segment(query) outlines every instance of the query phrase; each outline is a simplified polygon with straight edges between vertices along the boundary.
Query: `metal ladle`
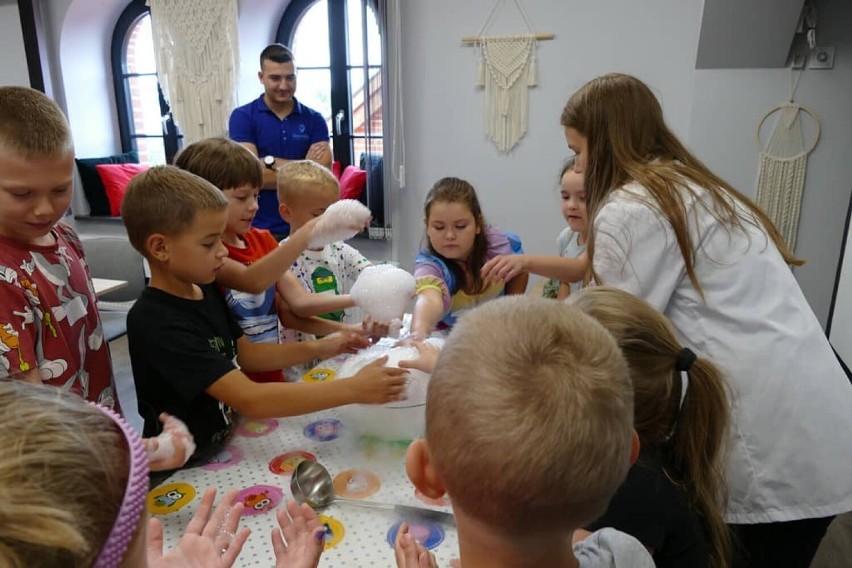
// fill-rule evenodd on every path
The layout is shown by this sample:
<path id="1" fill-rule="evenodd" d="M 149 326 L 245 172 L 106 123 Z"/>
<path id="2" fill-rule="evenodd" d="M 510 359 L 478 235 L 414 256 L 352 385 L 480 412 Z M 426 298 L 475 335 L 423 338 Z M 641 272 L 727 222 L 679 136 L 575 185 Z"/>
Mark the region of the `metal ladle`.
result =
<path id="1" fill-rule="evenodd" d="M 454 515 L 449 513 L 418 507 L 403 505 L 341 498 L 335 495 L 333 481 L 329 471 L 322 465 L 312 460 L 304 460 L 297 465 L 291 479 L 290 488 L 293 496 L 298 503 L 307 503 L 312 509 L 322 509 L 336 502 L 368 508 L 394 511 L 403 517 L 418 518 L 447 524 L 455 525 Z"/>

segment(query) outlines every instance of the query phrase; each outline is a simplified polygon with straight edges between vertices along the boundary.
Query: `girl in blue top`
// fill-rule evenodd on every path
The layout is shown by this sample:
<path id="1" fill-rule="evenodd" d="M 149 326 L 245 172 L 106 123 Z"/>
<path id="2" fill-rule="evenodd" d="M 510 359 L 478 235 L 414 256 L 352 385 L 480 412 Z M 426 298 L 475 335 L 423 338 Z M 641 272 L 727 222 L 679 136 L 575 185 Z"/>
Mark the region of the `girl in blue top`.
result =
<path id="1" fill-rule="evenodd" d="M 523 250 L 519 236 L 486 225 L 476 192 L 469 182 L 456 178 L 448 177 L 438 181 L 427 194 L 424 210 L 426 227 L 427 247 L 417 255 L 414 272 L 416 280 L 416 300 L 411 327 L 412 336 L 421 338 L 427 336 L 439 322 L 445 326 L 452 326 L 461 313 L 483 302 L 502 295 L 524 293 L 529 276 L 524 271 L 505 282 L 487 282 L 481 275 L 482 268 L 488 260 L 499 255 L 522 254 Z"/>

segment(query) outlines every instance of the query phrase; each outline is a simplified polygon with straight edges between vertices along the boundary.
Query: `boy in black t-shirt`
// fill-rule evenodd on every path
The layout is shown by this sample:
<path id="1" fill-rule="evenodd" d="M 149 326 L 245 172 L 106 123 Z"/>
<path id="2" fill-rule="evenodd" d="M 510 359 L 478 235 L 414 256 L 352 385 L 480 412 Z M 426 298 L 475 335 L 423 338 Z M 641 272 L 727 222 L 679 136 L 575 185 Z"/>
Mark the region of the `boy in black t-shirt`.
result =
<path id="1" fill-rule="evenodd" d="M 153 435 L 158 428 L 157 416 L 164 410 L 186 422 L 197 443 L 196 461 L 217 450 L 233 429 L 236 413 L 255 418 L 298 415 L 351 403 L 381 403 L 399 399 L 404 386 L 406 371 L 384 367 L 384 357 L 349 379 L 314 384 L 253 382 L 242 372 L 278 369 L 314 359 L 323 359 L 368 345 L 367 340 L 356 334 L 335 334 L 316 341 L 298 344 L 272 344 L 250 343 L 236 323 L 216 287 L 211 285 L 228 252 L 220 241 L 225 227 L 227 200 L 221 192 L 202 178 L 170 166 L 155 167 L 137 176 L 130 182 L 122 206 L 122 215 L 131 243 L 150 262 L 151 282 L 128 315 L 129 348 L 141 414 L 145 421 L 145 435 Z"/>

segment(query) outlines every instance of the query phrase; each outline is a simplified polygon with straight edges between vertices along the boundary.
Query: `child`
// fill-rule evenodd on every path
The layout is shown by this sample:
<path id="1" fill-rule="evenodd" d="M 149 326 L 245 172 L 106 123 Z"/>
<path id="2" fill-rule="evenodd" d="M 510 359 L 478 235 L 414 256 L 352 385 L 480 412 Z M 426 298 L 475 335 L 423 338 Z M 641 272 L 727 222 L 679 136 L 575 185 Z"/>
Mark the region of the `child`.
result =
<path id="1" fill-rule="evenodd" d="M 286 288 L 289 304 L 302 313 L 312 310 L 317 313 L 353 305 L 350 296 L 318 296 L 309 294 L 300 287 L 289 269 L 312 236 L 315 221 L 310 221 L 292 232 L 290 238 L 280 246 L 268 231 L 250 227 L 258 206 L 258 194 L 263 175 L 260 163 L 252 153 L 240 144 L 224 138 L 209 138 L 191 144 L 180 152 L 175 159 L 175 166 L 204 178 L 220 189 L 229 201 L 226 226 L 222 241 L 229 254 L 216 275 L 216 280 L 233 315 L 250 341 L 275 344 L 279 343 L 279 313 L 276 290 L 276 282 L 283 292 Z M 316 318 L 306 319 L 287 313 L 287 323 L 325 335 L 338 331 L 356 331 L 355 326 L 346 326 Z M 247 373 L 250 378 L 258 382 L 279 382 L 284 380 L 284 371 L 277 369 L 272 371 Z M 283 278 L 293 280 L 293 286 L 278 282 Z"/>
<path id="2" fill-rule="evenodd" d="M 634 422 L 641 444 L 640 457 L 615 495 L 605 514 L 590 525 L 592 529 L 608 526 L 629 533 L 651 550 L 656 566 L 725 568 L 730 565 L 730 539 L 721 511 L 725 490 L 723 449 L 728 438 L 729 404 L 724 380 L 717 367 L 680 345 L 669 322 L 645 302 L 621 290 L 604 287 L 591 287 L 572 297 L 570 303 L 596 319 L 616 338 L 627 361 L 634 387 Z"/>
<path id="3" fill-rule="evenodd" d="M 278 171 L 278 187 L 281 215 L 290 225 L 292 231 L 322 214 L 328 207 L 339 200 L 339 184 L 330 171 L 310 160 L 286 162 Z M 330 296 L 347 294 L 363 269 L 370 265 L 369 261 L 354 248 L 343 242 L 335 242 L 318 249 L 305 249 L 290 269 L 308 292 Z M 335 321 L 348 321 L 352 318 L 341 309 L 321 315 Z M 289 242 L 290 237 L 281 242 Z"/>
<path id="4" fill-rule="evenodd" d="M 569 146 L 576 154 L 575 171 L 584 173 L 589 214 L 593 225 L 587 245 L 592 277 L 597 283 L 621 288 L 641 298 L 668 317 L 682 341 L 723 368 L 731 385 L 732 446 L 727 465 L 729 495 L 724 515 L 749 554 L 743 565 L 807 567 L 833 515 L 852 510 L 852 436 L 825 436 L 826 432 L 852 432 L 852 387 L 834 355 L 819 322 L 806 301 L 788 264 L 799 264 L 766 214 L 694 157 L 665 124 L 660 104 L 648 86 L 629 75 L 609 74 L 590 81 L 569 99 L 560 117 Z"/>
<path id="5" fill-rule="evenodd" d="M 108 347 L 104 339 L 94 291 L 82 246 L 74 230 L 61 221 L 70 204 L 72 196 L 73 146 L 70 130 L 60 108 L 42 93 L 24 87 L 0 87 L 0 378 L 10 377 L 37 384 L 49 384 L 74 393 L 88 400 L 119 410 Z M 183 464 L 192 441 L 179 432 L 181 424 L 163 414 L 160 418 L 170 434 L 174 451 L 161 453 L 151 464 L 152 469 L 167 470 Z M 146 438 L 145 443 L 152 453 L 158 449 L 159 441 Z"/>
<path id="6" fill-rule="evenodd" d="M 582 175 L 574 172 L 574 157 L 566 161 L 560 174 L 561 186 L 562 212 L 569 226 L 560 233 L 557 240 L 559 256 L 540 256 L 524 254 L 494 257 L 482 267 L 482 278 L 487 281 L 498 282 L 506 282 L 522 272 L 537 274 L 547 277 L 543 291 L 544 297 L 564 300 L 571 293 L 580 290 L 587 269 L 586 240 L 588 229 L 584 187 Z"/>
<path id="7" fill-rule="evenodd" d="M 291 231 L 295 231 L 325 212 L 328 207 L 339 200 L 339 183 L 328 169 L 309 160 L 294 160 L 286 163 L 278 169 L 278 193 L 281 217 L 290 224 Z M 329 298 L 342 297 L 348 298 L 349 291 L 363 269 L 370 265 L 369 261 L 353 247 L 343 242 L 334 242 L 317 249 L 305 249 L 292 266 L 291 271 L 303 288 L 309 292 Z M 320 317 L 339 322 L 353 323 L 355 316 L 341 308 L 321 315 Z M 313 336 L 294 329 L 286 329 L 283 335 L 284 341 L 290 343 L 311 340 Z M 281 243 L 289 243 L 290 236 Z M 349 306 L 354 306 L 349 299 Z"/>
<path id="8" fill-rule="evenodd" d="M 207 489 L 176 548 L 163 556 L 163 529 L 158 519 L 147 520 L 145 502 L 148 491 L 147 461 L 139 437 L 123 419 L 104 407 L 85 402 L 58 389 L 0 379 L 0 444 L 10 450 L 0 462 L 0 496 L 11 518 L 4 514 L 0 527 L 0 565 L 12 567 L 58 566 L 133 567 L 229 567 L 234 563 L 251 531 L 239 526 L 244 504 L 233 503 L 237 490 L 227 493 L 213 511 L 215 489 Z M 281 529 L 272 532 L 274 554 L 278 565 L 314 564 L 321 554 L 323 530 L 309 506 L 290 501 L 276 515 Z"/>
<path id="9" fill-rule="evenodd" d="M 117 406 L 110 357 L 96 307 L 96 300 L 82 246 L 75 232 L 61 220 L 71 203 L 74 154 L 72 138 L 64 115 L 56 104 L 38 91 L 21 87 L 0 87 L 0 377 L 13 377 L 37 384 L 44 383 L 61 387 L 87 399 L 112 408 Z"/>
<path id="10" fill-rule="evenodd" d="M 314 384 L 254 383 L 243 372 L 279 369 L 311 359 L 322 359 L 369 344 L 357 334 L 337 334 L 299 345 L 276 345 L 250 342 L 233 319 L 218 289 L 212 284 L 228 253 L 221 242 L 227 219 L 227 198 L 213 185 L 199 177 L 171 166 L 156 167 L 136 176 L 129 185 L 121 209 L 131 244 L 147 258 L 151 269 L 150 284 L 128 314 L 129 347 L 140 410 L 147 432 L 156 432 L 155 416 L 164 410 L 185 421 L 197 442 L 196 462 L 216 451 L 232 432 L 237 412 L 251 418 L 298 415 L 350 403 L 380 403 L 398 399 L 405 383 L 404 370 L 383 367 L 385 360 L 379 360 L 349 379 Z"/>
<path id="11" fill-rule="evenodd" d="M 452 326 L 463 312 L 503 294 L 522 294 L 526 289 L 528 275 L 523 271 L 509 279 L 491 283 L 481 276 L 482 267 L 491 259 L 499 255 L 523 254 L 522 245 L 517 235 L 486 225 L 477 195 L 471 184 L 458 178 L 447 177 L 438 181 L 427 194 L 424 209 L 424 220 L 426 227 L 427 249 L 419 253 L 415 261 L 416 301 L 410 330 L 414 338 L 423 338 L 429 335 L 439 322 L 446 327 Z"/>
<path id="12" fill-rule="evenodd" d="M 470 311 L 453 329 L 432 373 L 427 396 L 425 439 L 413 442 L 407 451 L 406 468 L 413 485 L 429 498 L 450 495 L 458 532 L 461 565 L 466 568 L 524 566 L 572 567 L 579 566 L 654 567 L 650 556 L 638 540 L 610 528 L 595 532 L 571 548 L 571 533 L 602 514 L 639 451 L 633 427 L 633 398 L 627 365 L 614 339 L 600 324 L 570 305 L 527 296 L 499 298 Z M 398 558 L 403 557 L 412 539 L 400 538 L 397 542 Z"/>

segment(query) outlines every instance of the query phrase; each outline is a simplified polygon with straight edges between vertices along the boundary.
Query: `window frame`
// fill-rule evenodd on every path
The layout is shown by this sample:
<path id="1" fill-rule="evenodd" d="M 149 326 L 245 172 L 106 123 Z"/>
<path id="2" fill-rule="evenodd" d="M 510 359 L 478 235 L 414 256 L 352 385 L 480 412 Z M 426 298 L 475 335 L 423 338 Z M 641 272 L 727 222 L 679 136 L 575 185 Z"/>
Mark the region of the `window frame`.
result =
<path id="1" fill-rule="evenodd" d="M 117 114 L 122 152 L 138 150 L 134 139 L 141 138 L 162 138 L 167 163 L 171 164 L 181 146 L 183 138 L 176 125 L 158 79 L 159 104 L 161 115 L 167 117 L 163 123 L 164 127 L 161 135 L 138 135 L 133 132 L 134 128 L 132 119 L 133 109 L 127 82 L 130 77 L 148 76 L 148 74 L 127 73 L 126 47 L 130 32 L 144 15 L 150 16 L 150 10 L 146 4 L 146 0 L 132 0 L 123 11 L 116 23 L 111 40 L 111 61 Z"/>

